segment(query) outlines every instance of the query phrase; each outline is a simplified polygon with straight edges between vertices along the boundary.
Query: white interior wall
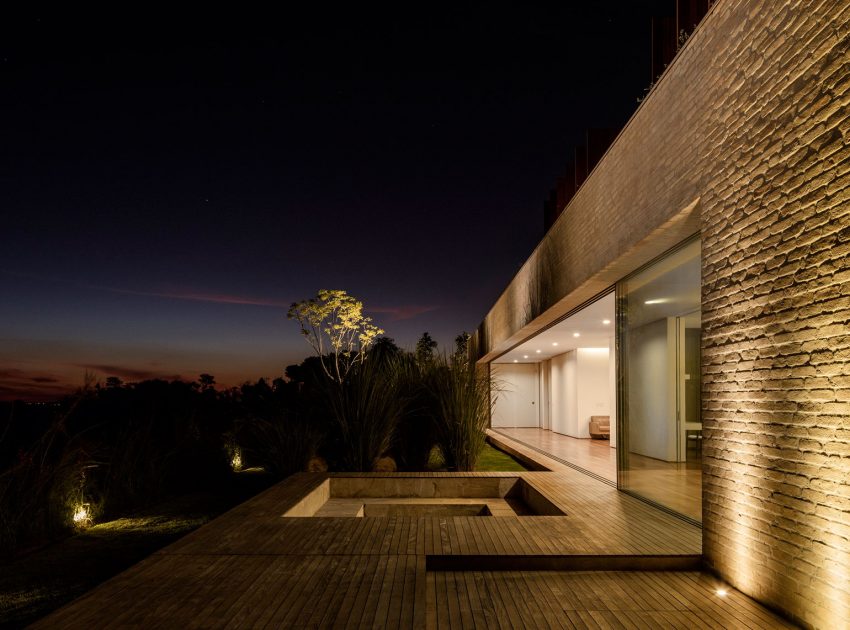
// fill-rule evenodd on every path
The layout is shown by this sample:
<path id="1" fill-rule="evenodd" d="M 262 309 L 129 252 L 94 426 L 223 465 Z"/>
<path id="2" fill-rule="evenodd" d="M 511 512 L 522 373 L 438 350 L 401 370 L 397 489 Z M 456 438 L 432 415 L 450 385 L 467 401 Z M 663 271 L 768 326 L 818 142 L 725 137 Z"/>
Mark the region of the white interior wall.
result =
<path id="1" fill-rule="evenodd" d="M 610 377 L 609 352 L 608 348 L 580 348 L 553 357 L 550 361 L 550 389 L 551 431 L 578 438 L 589 438 L 589 420 L 592 415 L 611 415 L 612 383 Z"/>
<path id="2" fill-rule="evenodd" d="M 667 461 L 676 461 L 675 385 L 676 381 L 676 327 L 674 318 L 665 318 L 645 325 L 634 331 L 629 349 L 629 401 L 629 448 L 634 453 Z"/>
<path id="3" fill-rule="evenodd" d="M 605 416 L 610 416 L 609 357 L 609 348 L 577 348 L 576 353 L 576 403 L 577 409 L 576 420 L 577 424 L 576 437 L 590 438 L 589 425 L 590 417 L 594 415 Z"/>
<path id="4" fill-rule="evenodd" d="M 491 426 L 495 428 L 502 427 L 539 427 L 538 399 L 539 395 L 538 368 L 537 364 L 491 364 L 491 378 L 494 384 L 492 390 L 495 401 L 493 412 L 491 418 Z"/>
<path id="5" fill-rule="evenodd" d="M 551 358 L 550 385 L 551 430 L 555 432 L 576 437 L 577 429 L 576 380 L 575 376 L 576 368 L 576 351 L 570 351 Z"/>
<path id="6" fill-rule="evenodd" d="M 545 360 L 538 364 L 539 400 L 540 427 L 547 430 L 551 430 L 551 404 L 550 395 L 551 387 L 550 383 L 551 375 L 551 364 L 550 360 Z"/>
<path id="7" fill-rule="evenodd" d="M 608 382 L 608 391 L 609 409 L 611 433 L 610 442 L 610 447 L 615 448 L 617 443 L 617 387 L 616 380 L 617 376 L 616 367 L 616 357 L 615 340 L 612 336 L 609 341 Z"/>

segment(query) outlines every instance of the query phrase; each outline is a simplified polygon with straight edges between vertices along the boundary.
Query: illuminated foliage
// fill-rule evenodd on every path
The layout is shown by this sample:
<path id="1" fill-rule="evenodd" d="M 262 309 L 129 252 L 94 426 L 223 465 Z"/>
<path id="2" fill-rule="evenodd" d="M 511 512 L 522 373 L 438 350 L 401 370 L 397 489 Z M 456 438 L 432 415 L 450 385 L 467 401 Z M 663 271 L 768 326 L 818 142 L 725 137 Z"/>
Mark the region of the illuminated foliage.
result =
<path id="1" fill-rule="evenodd" d="M 297 321 L 305 338 L 318 355 L 325 374 L 334 381 L 342 383 L 356 364 L 364 361 L 366 357 L 366 350 L 384 331 L 371 323 L 373 319 L 363 315 L 363 304 L 344 290 L 323 290 L 319 291 L 316 297 L 294 303 L 290 306 L 287 317 Z"/>

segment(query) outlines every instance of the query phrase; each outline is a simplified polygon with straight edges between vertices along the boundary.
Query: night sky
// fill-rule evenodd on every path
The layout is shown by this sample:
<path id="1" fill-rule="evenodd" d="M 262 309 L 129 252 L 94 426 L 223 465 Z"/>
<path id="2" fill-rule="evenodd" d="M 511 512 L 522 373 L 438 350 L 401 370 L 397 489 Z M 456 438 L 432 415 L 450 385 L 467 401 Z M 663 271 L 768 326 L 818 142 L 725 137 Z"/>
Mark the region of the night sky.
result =
<path id="1" fill-rule="evenodd" d="M 345 10 L 329 4 L 274 14 L 222 15 L 33 13 L 0 18 L 0 398 L 46 399 L 82 383 L 85 372 L 132 381 L 154 377 L 195 379 L 200 372 L 213 373 L 221 386 L 276 375 L 311 352 L 294 323 L 285 319 L 286 306 L 323 288 L 341 288 L 363 300 L 375 321 L 402 347 L 411 347 L 424 330 L 447 346 L 461 330 L 473 331 L 542 235 L 542 203 L 588 127 L 622 127 L 650 81 L 650 17 L 670 3 L 624 1 L 530 7 L 528 3 L 350 3 Z"/>

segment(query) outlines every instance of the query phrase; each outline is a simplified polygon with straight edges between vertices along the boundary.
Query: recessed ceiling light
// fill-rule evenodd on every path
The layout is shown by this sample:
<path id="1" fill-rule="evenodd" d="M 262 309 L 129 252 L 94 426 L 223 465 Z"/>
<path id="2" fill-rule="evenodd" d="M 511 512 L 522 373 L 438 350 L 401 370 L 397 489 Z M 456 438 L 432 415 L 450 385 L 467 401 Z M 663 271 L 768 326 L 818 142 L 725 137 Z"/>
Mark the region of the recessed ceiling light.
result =
<path id="1" fill-rule="evenodd" d="M 580 337 L 580 333 L 579 332 L 575 332 L 574 334 L 573 332 L 573 337 L 577 337 L 576 338 Z"/>
<path id="2" fill-rule="evenodd" d="M 525 359 L 528 359 L 529 357 L 529 355 L 523 355 L 524 360 Z"/>
<path id="3" fill-rule="evenodd" d="M 552 346 L 558 346 L 558 342 L 554 342 L 553 341 Z"/>
<path id="4" fill-rule="evenodd" d="M 644 302 L 647 305 L 660 304 L 665 303 L 669 300 L 665 299 L 651 299 L 653 300 L 648 300 Z"/>
<path id="5" fill-rule="evenodd" d="M 542 350 L 538 349 L 534 352 L 539 353 L 541 353 L 541 351 Z"/>
<path id="6" fill-rule="evenodd" d="M 727 595 L 727 590 L 723 588 L 720 588 L 716 590 L 716 594 L 721 597 L 723 597 Z"/>
<path id="7" fill-rule="evenodd" d="M 605 325 L 609 325 L 611 322 L 611 320 L 607 319 L 605 319 L 601 322 Z"/>
<path id="8" fill-rule="evenodd" d="M 514 363 L 518 363 L 518 360 L 516 359 L 513 360 Z"/>

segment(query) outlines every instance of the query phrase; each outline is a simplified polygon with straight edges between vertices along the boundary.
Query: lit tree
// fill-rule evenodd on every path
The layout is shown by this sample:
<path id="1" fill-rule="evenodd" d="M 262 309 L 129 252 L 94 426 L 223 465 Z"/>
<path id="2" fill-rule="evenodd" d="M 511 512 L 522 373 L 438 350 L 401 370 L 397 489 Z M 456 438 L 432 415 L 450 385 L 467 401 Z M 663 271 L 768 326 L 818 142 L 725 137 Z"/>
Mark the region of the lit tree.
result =
<path id="1" fill-rule="evenodd" d="M 371 323 L 372 319 L 363 315 L 363 304 L 344 290 L 323 290 L 319 291 L 316 297 L 294 303 L 290 306 L 287 317 L 297 321 L 305 338 L 321 359 L 322 368 L 328 377 L 340 383 L 344 381 L 350 371 L 357 363 L 365 360 L 367 349 L 384 331 Z"/>

